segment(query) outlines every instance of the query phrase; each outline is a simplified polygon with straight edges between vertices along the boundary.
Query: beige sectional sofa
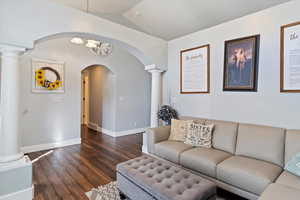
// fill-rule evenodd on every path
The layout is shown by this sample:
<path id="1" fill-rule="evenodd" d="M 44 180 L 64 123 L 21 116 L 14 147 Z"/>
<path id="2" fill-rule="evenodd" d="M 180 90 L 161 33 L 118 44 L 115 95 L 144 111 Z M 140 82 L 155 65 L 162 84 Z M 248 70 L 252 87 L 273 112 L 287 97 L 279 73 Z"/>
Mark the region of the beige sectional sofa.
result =
<path id="1" fill-rule="evenodd" d="M 196 121 L 208 124 L 212 123 L 215 125 L 213 135 L 213 149 L 193 147 L 182 142 L 172 141 L 168 140 L 170 133 L 170 126 L 165 126 L 147 130 L 147 144 L 149 153 L 182 166 L 191 171 L 216 182 L 218 186 L 224 189 L 248 199 L 273 200 L 300 200 L 300 178 L 282 169 L 295 153 L 300 152 L 300 130 L 288 130 L 280 128 L 223 121 L 186 117 L 182 119 L 192 119 Z"/>

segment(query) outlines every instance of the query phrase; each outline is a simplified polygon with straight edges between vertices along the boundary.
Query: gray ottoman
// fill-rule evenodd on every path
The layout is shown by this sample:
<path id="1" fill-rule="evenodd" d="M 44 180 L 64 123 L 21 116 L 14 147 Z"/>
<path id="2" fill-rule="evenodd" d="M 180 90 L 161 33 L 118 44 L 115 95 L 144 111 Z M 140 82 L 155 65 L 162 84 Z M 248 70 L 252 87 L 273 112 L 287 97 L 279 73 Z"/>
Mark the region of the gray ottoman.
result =
<path id="1" fill-rule="evenodd" d="M 147 156 L 142 156 L 137 158 L 136 158 L 120 164 L 117 167 L 117 186 L 121 193 L 132 200 L 216 200 L 216 185 L 212 182 L 201 177 L 191 173 L 165 161 L 159 160 L 153 157 Z"/>

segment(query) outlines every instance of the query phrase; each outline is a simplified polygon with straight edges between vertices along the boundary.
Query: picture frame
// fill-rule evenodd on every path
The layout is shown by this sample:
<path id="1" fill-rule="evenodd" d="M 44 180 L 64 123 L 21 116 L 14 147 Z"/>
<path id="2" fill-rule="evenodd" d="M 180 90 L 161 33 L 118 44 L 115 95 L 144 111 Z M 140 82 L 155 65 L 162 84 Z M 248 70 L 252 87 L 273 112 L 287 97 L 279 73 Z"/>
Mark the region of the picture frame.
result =
<path id="1" fill-rule="evenodd" d="M 47 59 L 32 58 L 31 61 L 31 65 L 32 71 L 31 69 L 32 83 L 31 92 L 34 93 L 64 93 L 65 91 L 65 63 L 60 61 L 47 60 Z"/>
<path id="2" fill-rule="evenodd" d="M 182 50 L 180 52 L 180 94 L 206 94 L 210 93 L 210 44 L 203 45 L 193 48 Z"/>
<path id="3" fill-rule="evenodd" d="M 244 37 L 236 39 L 225 41 L 224 58 L 224 63 L 223 86 L 223 91 L 235 91 L 256 92 L 257 90 L 258 69 L 259 63 L 259 55 L 260 35 L 251 35 L 253 36 Z"/>
<path id="4" fill-rule="evenodd" d="M 280 93 L 300 93 L 300 21 L 297 22 L 281 26 L 280 35 Z"/>

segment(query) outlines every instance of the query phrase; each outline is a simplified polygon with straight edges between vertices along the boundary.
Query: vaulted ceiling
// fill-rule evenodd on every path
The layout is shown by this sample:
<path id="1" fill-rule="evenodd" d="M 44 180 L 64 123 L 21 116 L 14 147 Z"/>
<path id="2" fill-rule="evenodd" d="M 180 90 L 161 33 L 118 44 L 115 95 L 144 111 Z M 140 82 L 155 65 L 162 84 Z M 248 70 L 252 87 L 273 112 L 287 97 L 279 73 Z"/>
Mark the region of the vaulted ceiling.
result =
<path id="1" fill-rule="evenodd" d="M 291 0 L 51 0 L 95 15 L 126 26 L 164 39 L 169 40 L 206 28 L 234 19 L 270 7 L 286 2 Z"/>

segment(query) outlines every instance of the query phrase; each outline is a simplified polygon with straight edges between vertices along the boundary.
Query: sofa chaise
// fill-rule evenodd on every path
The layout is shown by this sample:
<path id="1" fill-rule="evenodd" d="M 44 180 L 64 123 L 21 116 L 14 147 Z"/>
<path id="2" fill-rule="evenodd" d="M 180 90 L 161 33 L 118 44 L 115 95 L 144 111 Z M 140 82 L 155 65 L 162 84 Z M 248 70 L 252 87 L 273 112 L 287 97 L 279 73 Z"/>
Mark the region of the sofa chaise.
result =
<path id="1" fill-rule="evenodd" d="M 252 200 L 256 199 L 265 200 L 293 200 L 300 199 L 300 178 L 284 170 L 284 166 L 296 153 L 300 152 L 300 130 L 288 130 L 281 128 L 224 121 L 187 117 L 181 119 L 187 119 L 206 124 L 214 124 L 213 139 L 212 138 L 213 148 L 205 148 L 193 147 L 182 142 L 168 140 L 170 133 L 170 126 L 163 126 L 158 128 L 154 128 L 146 130 L 148 152 L 156 156 L 172 162 L 199 175 L 216 182 L 219 187 L 243 197 Z"/>

